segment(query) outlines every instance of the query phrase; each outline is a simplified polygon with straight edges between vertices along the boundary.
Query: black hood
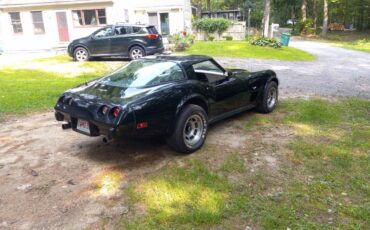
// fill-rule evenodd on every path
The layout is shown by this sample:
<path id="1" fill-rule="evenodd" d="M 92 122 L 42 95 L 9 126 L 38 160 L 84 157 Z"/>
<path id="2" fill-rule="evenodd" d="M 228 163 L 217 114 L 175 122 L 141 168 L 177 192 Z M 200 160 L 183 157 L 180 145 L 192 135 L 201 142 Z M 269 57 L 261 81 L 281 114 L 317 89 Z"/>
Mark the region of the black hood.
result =
<path id="1" fill-rule="evenodd" d="M 79 43 L 84 42 L 90 39 L 90 36 L 85 36 L 87 37 L 83 37 L 78 39 L 73 40 L 71 43 Z"/>

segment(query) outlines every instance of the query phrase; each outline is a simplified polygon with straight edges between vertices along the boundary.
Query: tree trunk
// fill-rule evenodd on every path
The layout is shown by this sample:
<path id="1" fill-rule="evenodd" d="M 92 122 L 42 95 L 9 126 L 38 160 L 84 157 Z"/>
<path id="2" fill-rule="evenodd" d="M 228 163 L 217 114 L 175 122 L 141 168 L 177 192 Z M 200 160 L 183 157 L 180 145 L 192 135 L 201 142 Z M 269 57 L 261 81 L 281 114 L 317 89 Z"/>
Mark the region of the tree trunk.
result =
<path id="1" fill-rule="evenodd" d="M 328 34 L 328 0 L 324 0 L 324 15 L 323 24 L 322 37 L 327 38 Z"/>
<path id="2" fill-rule="evenodd" d="M 304 23 L 307 19 L 307 0 L 302 0 L 302 4 L 301 8 L 302 14 L 302 20 Z"/>
<path id="3" fill-rule="evenodd" d="M 317 0 L 313 0 L 313 25 L 316 32 L 317 29 Z"/>
<path id="4" fill-rule="evenodd" d="M 266 37 L 268 37 L 269 33 L 269 27 L 270 11 L 270 0 L 265 0 L 264 16 L 263 19 L 264 30 L 263 35 Z"/>
<path id="5" fill-rule="evenodd" d="M 199 19 L 201 18 L 202 8 L 202 0 L 198 0 L 197 9 L 196 14 L 196 18 Z"/>
<path id="6" fill-rule="evenodd" d="M 207 0 L 206 5 L 207 3 L 206 8 L 206 10 L 210 12 L 211 10 L 211 0 Z"/>

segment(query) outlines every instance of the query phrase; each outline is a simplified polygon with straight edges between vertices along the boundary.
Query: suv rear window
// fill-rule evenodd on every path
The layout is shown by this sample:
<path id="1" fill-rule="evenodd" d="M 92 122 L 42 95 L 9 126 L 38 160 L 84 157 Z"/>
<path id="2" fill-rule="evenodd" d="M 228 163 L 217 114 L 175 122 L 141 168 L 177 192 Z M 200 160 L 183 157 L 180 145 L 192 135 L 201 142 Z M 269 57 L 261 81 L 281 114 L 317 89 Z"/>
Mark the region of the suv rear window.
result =
<path id="1" fill-rule="evenodd" d="M 134 27 L 136 26 L 132 27 L 133 33 L 142 34 L 147 34 L 148 32 L 146 28 L 142 27 Z"/>
<path id="2" fill-rule="evenodd" d="M 151 34 L 158 34 L 158 32 L 156 28 L 153 26 L 149 26 L 151 27 L 147 27 L 148 32 Z"/>

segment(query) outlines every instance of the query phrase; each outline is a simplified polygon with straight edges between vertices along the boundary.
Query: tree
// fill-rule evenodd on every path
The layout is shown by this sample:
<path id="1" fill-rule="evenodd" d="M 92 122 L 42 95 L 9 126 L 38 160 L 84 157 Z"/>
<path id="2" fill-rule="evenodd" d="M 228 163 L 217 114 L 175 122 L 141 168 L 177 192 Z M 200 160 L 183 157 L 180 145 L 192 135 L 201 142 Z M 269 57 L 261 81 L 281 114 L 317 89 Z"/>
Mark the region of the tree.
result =
<path id="1" fill-rule="evenodd" d="M 301 8 L 302 14 L 302 20 L 303 22 L 307 20 L 307 0 L 302 0 L 302 4 Z"/>
<path id="2" fill-rule="evenodd" d="M 211 0 L 207 0 L 206 3 L 206 10 L 210 12 L 211 10 Z"/>
<path id="3" fill-rule="evenodd" d="M 316 32 L 317 26 L 317 0 L 313 0 L 313 25 Z"/>
<path id="4" fill-rule="evenodd" d="M 328 0 L 324 0 L 324 13 L 322 34 L 322 37 L 327 38 L 328 34 L 327 36 L 328 30 Z"/>
<path id="5" fill-rule="evenodd" d="M 270 0 L 265 0 L 264 14 L 263 17 L 263 26 L 264 30 L 263 35 L 266 37 L 268 37 L 269 32 L 269 28 L 270 12 L 270 6 L 271 8 Z"/>
<path id="6" fill-rule="evenodd" d="M 197 4 L 196 17 L 198 19 L 200 19 L 202 14 L 202 0 L 198 0 Z"/>

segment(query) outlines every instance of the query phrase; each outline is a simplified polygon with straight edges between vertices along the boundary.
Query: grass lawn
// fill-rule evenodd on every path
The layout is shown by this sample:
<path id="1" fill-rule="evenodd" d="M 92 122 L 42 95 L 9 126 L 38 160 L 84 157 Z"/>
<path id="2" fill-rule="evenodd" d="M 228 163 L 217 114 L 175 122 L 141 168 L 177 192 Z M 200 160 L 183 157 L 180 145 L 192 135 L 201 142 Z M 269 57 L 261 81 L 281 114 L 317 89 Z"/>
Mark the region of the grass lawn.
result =
<path id="1" fill-rule="evenodd" d="M 370 54 L 370 40 L 357 40 L 359 41 L 351 42 L 333 43 L 336 46 L 344 48 L 351 49 L 355 50 L 369 52 Z"/>
<path id="2" fill-rule="evenodd" d="M 19 114 L 43 110 L 52 108 L 54 104 L 62 92 L 68 89 L 95 78 L 100 77 L 109 72 L 121 66 L 124 62 L 92 62 L 80 63 L 72 62 L 67 55 L 63 55 L 54 57 L 33 60 L 31 63 L 18 64 L 17 66 L 10 66 L 0 70 L 0 117 L 9 114 Z M 19 67 L 24 67 L 24 69 L 19 69 Z"/>
<path id="3" fill-rule="evenodd" d="M 370 223 L 370 160 L 369 156 L 370 142 L 370 101 L 351 99 L 331 102 L 319 99 L 309 100 L 290 100 L 282 102 L 276 112 L 268 115 L 253 114 L 247 119 L 239 119 L 244 135 L 256 136 L 257 141 L 249 140 L 246 149 L 221 146 L 207 146 L 198 152 L 182 158 L 181 163 L 171 162 L 160 171 L 135 179 L 125 191 L 130 207 L 130 214 L 123 215 L 116 224 L 117 229 L 243 229 L 247 226 L 258 229 L 365 229 Z M 253 145 L 262 145 L 258 137 L 275 133 L 282 133 L 289 129 L 293 134 L 285 141 L 279 143 L 279 137 L 254 151 Z M 274 165 L 262 165 L 264 151 Z"/>
<path id="4" fill-rule="evenodd" d="M 328 38 L 324 39 L 319 36 L 315 36 L 300 38 L 302 39 L 316 41 L 325 42 L 329 42 L 335 46 L 336 46 L 349 49 L 361 51 L 370 52 L 370 34 L 368 33 L 354 32 L 329 32 L 328 34 Z"/>
<path id="5" fill-rule="evenodd" d="M 180 53 L 189 54 L 198 54 L 207 55 L 215 57 L 228 57 L 251 58 L 274 59 L 280 60 L 303 61 L 310 61 L 315 60 L 314 56 L 304 51 L 290 47 L 283 47 L 280 49 L 276 49 L 268 47 L 264 47 L 254 46 L 245 41 L 226 41 L 204 42 L 200 41 L 195 43 L 185 51 Z"/>

